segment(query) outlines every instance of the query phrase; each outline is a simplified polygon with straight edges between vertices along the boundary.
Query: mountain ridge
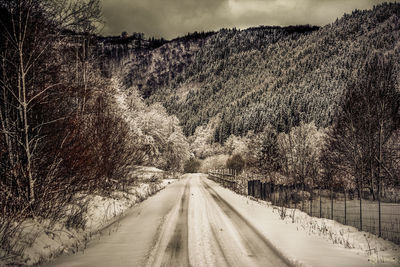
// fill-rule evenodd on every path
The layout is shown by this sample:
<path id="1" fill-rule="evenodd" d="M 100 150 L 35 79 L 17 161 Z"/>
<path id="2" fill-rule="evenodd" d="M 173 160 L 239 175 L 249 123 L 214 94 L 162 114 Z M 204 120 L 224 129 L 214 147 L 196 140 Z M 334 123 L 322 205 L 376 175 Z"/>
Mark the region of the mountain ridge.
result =
<path id="1" fill-rule="evenodd" d="M 303 26 L 276 27 L 272 26 L 255 27 L 244 30 L 225 29 L 192 39 L 178 38 L 149 51 L 134 53 L 125 59 L 117 74 L 122 75 L 126 90 L 138 90 L 149 103 L 160 102 L 165 106 L 169 113 L 176 115 L 180 120 L 186 135 L 192 135 L 197 127 L 208 123 L 214 118 L 218 117 L 220 122 L 215 129 L 214 141 L 223 143 L 230 135 L 245 135 L 249 131 L 260 132 L 267 125 L 271 124 L 279 131 L 286 131 L 302 121 L 307 123 L 314 121 L 319 128 L 329 126 L 344 89 L 363 63 L 363 59 L 373 51 L 392 53 L 395 59 L 399 59 L 400 13 L 400 3 L 385 3 L 368 10 L 356 10 L 321 28 L 307 25 Z"/>

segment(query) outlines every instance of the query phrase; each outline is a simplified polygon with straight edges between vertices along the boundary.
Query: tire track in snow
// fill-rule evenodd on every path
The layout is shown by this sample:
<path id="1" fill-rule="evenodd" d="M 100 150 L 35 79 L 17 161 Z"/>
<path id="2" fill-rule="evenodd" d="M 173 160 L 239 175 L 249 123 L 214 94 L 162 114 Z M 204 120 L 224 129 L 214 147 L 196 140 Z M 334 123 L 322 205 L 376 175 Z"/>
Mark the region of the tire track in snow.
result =
<path id="1" fill-rule="evenodd" d="M 245 245 L 251 253 L 249 256 L 254 258 L 255 262 L 259 263 L 260 266 L 293 266 L 262 234 L 232 206 L 226 201 L 212 188 L 205 182 L 203 181 L 204 186 L 216 203 L 221 209 L 231 220 L 234 224 L 242 239 Z"/>
<path id="2" fill-rule="evenodd" d="M 189 196 L 189 184 L 187 181 L 180 202 L 180 206 L 176 226 L 173 235 L 170 240 L 165 250 L 163 260 L 160 266 L 190 266 L 189 262 L 188 241 L 188 218 Z"/>
<path id="3" fill-rule="evenodd" d="M 227 232 L 220 232 L 221 226 L 222 225 L 220 215 L 224 215 L 201 183 L 200 174 L 194 174 L 190 180 L 190 201 L 188 218 L 189 226 L 189 252 L 190 262 L 192 266 L 211 267 L 217 266 L 220 267 L 226 267 L 230 266 L 234 267 L 239 266 L 231 263 L 236 262 L 228 258 L 224 252 L 223 247 L 227 247 L 227 243 L 221 244 L 221 241 L 225 241 L 229 239 L 228 244 L 232 243 L 231 239 L 226 237 Z M 244 267 L 249 265 L 240 265 Z"/>
<path id="4" fill-rule="evenodd" d="M 222 245 L 219 239 L 218 238 L 218 229 L 213 225 L 211 225 L 211 229 L 213 237 L 214 240 L 218 247 L 218 249 L 222 256 L 225 263 L 228 264 L 229 264 L 229 260 L 223 249 Z"/>

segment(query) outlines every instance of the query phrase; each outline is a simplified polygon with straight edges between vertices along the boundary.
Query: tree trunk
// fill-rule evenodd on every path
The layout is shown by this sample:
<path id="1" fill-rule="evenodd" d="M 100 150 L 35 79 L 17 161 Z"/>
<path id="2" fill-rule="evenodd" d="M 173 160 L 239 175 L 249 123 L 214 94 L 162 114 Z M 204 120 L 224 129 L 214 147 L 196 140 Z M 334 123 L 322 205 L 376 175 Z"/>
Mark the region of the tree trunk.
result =
<path id="1" fill-rule="evenodd" d="M 29 203 L 32 204 L 35 200 L 35 191 L 34 186 L 35 182 L 32 173 L 32 156 L 30 146 L 29 126 L 28 121 L 28 102 L 27 98 L 26 75 L 23 54 L 23 41 L 22 36 L 19 43 L 19 60 L 20 76 L 21 82 L 19 83 L 20 89 L 19 87 L 20 95 L 20 104 L 22 107 L 22 117 L 20 118 L 22 122 L 24 136 L 23 141 L 23 145 L 25 153 L 26 159 L 26 175 L 28 176 L 29 188 Z"/>

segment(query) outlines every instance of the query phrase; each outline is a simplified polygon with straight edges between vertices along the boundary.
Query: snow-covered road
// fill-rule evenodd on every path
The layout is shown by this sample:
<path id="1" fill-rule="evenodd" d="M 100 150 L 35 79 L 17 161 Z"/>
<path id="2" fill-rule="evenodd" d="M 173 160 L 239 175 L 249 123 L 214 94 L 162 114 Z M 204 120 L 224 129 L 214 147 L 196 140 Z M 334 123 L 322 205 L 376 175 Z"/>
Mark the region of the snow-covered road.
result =
<path id="1" fill-rule="evenodd" d="M 306 252 L 295 255 L 287 254 L 295 251 L 291 246 L 283 241 L 280 250 L 286 253 L 281 253 L 276 247 L 276 240 L 268 240 L 268 236 L 265 231 L 275 232 L 276 229 L 268 229 L 268 223 L 261 225 L 257 225 L 257 220 L 250 218 L 251 214 L 246 211 L 249 200 L 221 187 L 201 174 L 190 174 L 130 210 L 128 214 L 117 224 L 110 227 L 110 234 L 90 243 L 89 247 L 82 252 L 69 256 L 61 256 L 49 266 L 280 266 L 303 265 L 333 266 L 329 256 L 338 257 L 341 266 L 364 266 L 369 263 L 361 256 L 327 245 L 321 240 L 316 240 L 318 248 L 324 250 L 322 255 L 317 251 Z M 257 211 L 258 207 L 249 206 L 249 210 Z M 313 252 L 316 258 L 321 255 L 324 259 L 313 259 Z M 293 233 L 288 230 L 286 240 Z M 322 242 L 322 249 L 318 242 Z"/>

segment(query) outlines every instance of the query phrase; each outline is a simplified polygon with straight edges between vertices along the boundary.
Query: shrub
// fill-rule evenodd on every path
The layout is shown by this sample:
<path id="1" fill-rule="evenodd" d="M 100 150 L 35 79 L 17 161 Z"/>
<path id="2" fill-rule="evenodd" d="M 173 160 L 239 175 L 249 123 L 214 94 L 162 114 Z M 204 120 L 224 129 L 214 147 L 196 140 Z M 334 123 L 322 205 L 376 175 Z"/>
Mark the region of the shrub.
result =
<path id="1" fill-rule="evenodd" d="M 245 161 L 241 155 L 240 154 L 236 154 L 234 155 L 228 159 L 226 163 L 226 167 L 229 169 L 236 170 L 237 173 L 241 173 L 245 166 Z"/>
<path id="2" fill-rule="evenodd" d="M 202 161 L 201 162 L 200 172 L 206 173 L 210 170 L 218 169 L 222 169 L 225 168 L 227 160 L 228 160 L 229 156 L 230 155 L 221 154 L 220 155 L 216 155 L 208 157 Z"/>
<path id="3" fill-rule="evenodd" d="M 198 171 L 200 167 L 200 161 L 194 158 L 191 158 L 191 159 L 185 162 L 184 168 L 184 172 L 187 173 L 194 173 L 198 172 Z"/>

